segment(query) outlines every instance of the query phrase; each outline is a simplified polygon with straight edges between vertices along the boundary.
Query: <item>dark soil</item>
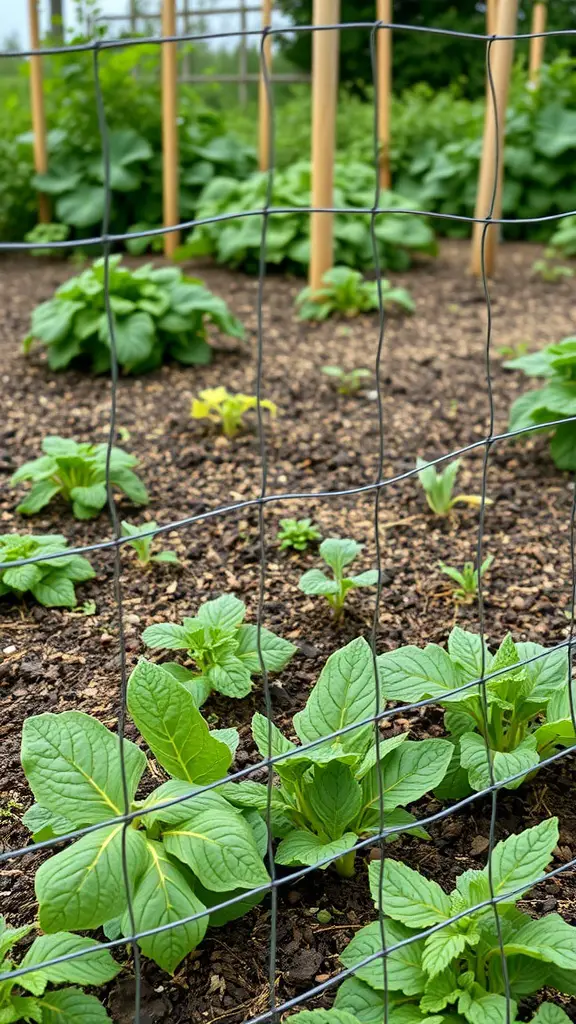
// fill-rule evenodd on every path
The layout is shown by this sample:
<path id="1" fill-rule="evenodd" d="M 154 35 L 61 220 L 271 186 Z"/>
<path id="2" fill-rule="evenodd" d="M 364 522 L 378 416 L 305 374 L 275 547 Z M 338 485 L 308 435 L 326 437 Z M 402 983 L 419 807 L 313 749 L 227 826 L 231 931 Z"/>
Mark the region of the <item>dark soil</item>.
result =
<path id="1" fill-rule="evenodd" d="M 118 389 L 119 444 L 138 455 L 152 501 L 145 512 L 119 500 L 120 518 L 164 524 L 259 497 L 262 482 L 260 451 L 253 426 L 230 443 L 212 427 L 189 419 L 191 397 L 204 387 L 225 384 L 231 391 L 255 392 L 258 288 L 255 280 L 216 269 L 201 269 L 207 284 L 226 299 L 247 326 L 247 344 L 235 346 L 220 341 L 211 367 L 170 366 L 146 377 L 121 379 Z M 278 419 L 266 426 L 267 494 L 352 490 L 374 482 L 378 471 L 378 416 L 373 383 L 356 397 L 339 397 L 319 370 L 324 364 L 373 367 L 378 337 L 377 316 L 311 326 L 294 320 L 293 300 L 302 283 L 271 276 L 266 282 L 263 315 L 263 394 L 278 404 Z M 487 316 L 480 285 L 466 275 L 467 247 L 451 242 L 437 260 L 393 279 L 408 286 L 418 303 L 416 316 L 388 318 L 382 372 L 386 477 L 412 470 L 417 455 L 433 458 L 481 440 L 490 429 L 484 355 Z M 89 712 L 114 729 L 120 707 L 120 665 L 112 551 L 91 554 L 98 577 L 78 588 L 79 602 L 96 601 L 95 615 L 2 602 L 0 657 L 2 812 L 1 846 L 5 851 L 26 845 L 29 838 L 19 819 L 32 800 L 18 760 L 21 728 L 26 715 L 74 708 Z M 507 632 L 551 646 L 566 637 L 571 583 L 569 531 L 573 484 L 550 460 L 545 436 L 495 444 L 490 452 L 484 550 L 496 558 L 485 587 L 486 630 L 493 645 Z M 25 359 L 19 351 L 32 308 L 75 271 L 70 265 L 23 258 L 0 262 L 0 343 L 2 347 L 0 453 L 2 531 L 63 532 L 74 546 L 111 537 L 106 514 L 91 522 L 76 522 L 67 507 L 55 502 L 28 524 L 13 511 L 21 492 L 10 487 L 10 475 L 24 461 L 36 456 L 46 433 L 93 441 L 106 441 L 110 412 L 110 381 L 75 372 L 51 373 L 40 351 Z M 353 593 L 343 623 L 335 625 L 323 600 L 308 598 L 296 588 L 301 573 L 318 564 L 317 554 L 282 554 L 276 540 L 279 518 L 311 515 L 325 535 L 352 536 L 366 545 L 357 570 L 374 565 L 374 492 L 358 495 L 276 500 L 265 506 L 266 559 L 264 625 L 297 643 L 300 652 L 271 685 L 276 722 L 288 730 L 328 655 L 357 635 L 371 634 L 374 589 Z M 458 566 L 475 557 L 479 512 L 465 507 L 443 520 L 433 516 L 414 477 L 383 489 L 379 514 L 384 582 L 376 641 L 380 651 L 409 643 L 444 642 L 454 623 L 477 629 L 478 609 L 455 604 L 437 560 Z M 148 624 L 193 614 L 200 601 L 233 591 L 246 602 L 253 620 L 258 602 L 260 547 L 255 505 L 199 520 L 161 538 L 178 553 L 182 565 L 140 569 L 128 548 L 122 554 L 122 584 L 128 669 L 145 650 L 139 637 Z M 270 905 L 267 901 L 240 921 L 213 931 L 171 979 L 144 960 L 142 1022 L 241 1024 L 269 1008 Z M 374 918 L 362 862 L 354 881 L 342 881 L 329 871 L 312 873 L 290 888 L 279 886 L 276 999 L 281 1004 L 338 972 L 338 954 L 359 927 Z M 526 343 L 532 349 L 575 332 L 571 282 L 549 285 L 530 278 L 534 247 L 506 245 L 501 254 L 498 279 L 491 286 L 494 320 L 491 350 L 496 432 L 505 431 L 510 402 L 526 387 L 522 376 L 502 370 L 502 351 Z M 390 851 L 448 886 L 463 869 L 485 864 L 491 801 L 484 799 L 432 826 L 430 843 L 404 837 Z M 515 792 L 499 793 L 497 837 L 523 829 L 552 813 L 559 815 L 561 832 L 555 867 L 576 857 L 573 759 L 570 754 Z M 2 909 L 11 923 L 34 920 L 33 875 L 42 855 L 31 855 L 2 865 Z M 251 696 L 237 703 L 214 695 L 204 709 L 212 726 L 239 725 L 241 742 L 236 764 L 241 767 L 257 760 L 248 725 L 255 709 L 263 710 L 262 685 L 257 681 Z M 576 880 L 570 870 L 530 893 L 525 906 L 536 914 L 554 909 L 576 924 Z M 119 1024 L 134 1020 L 130 963 L 108 994 L 109 1011 Z M 415 736 L 442 734 L 441 717 L 433 708 L 387 723 L 387 728 L 411 728 Z M 481 491 L 482 447 L 465 456 L 457 487 L 466 494 Z M 425 799 L 416 810 L 423 815 L 439 810 L 439 803 Z M 318 910 L 330 911 L 328 923 L 318 922 Z M 576 1021 L 576 999 L 565 1004 Z M 333 989 L 318 1004 L 330 1006 Z"/>

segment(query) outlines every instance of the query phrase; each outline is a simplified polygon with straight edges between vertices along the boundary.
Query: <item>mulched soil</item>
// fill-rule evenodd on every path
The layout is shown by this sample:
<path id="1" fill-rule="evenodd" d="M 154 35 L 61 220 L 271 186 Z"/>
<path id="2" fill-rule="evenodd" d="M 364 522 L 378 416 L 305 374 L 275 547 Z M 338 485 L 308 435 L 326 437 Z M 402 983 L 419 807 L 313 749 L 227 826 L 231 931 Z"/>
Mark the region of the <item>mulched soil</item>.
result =
<path id="1" fill-rule="evenodd" d="M 302 283 L 270 275 L 266 282 L 263 313 L 263 394 L 277 403 L 280 415 L 266 429 L 267 494 L 350 490 L 372 483 L 378 472 L 378 416 L 372 382 L 358 397 L 339 397 L 319 370 L 324 364 L 373 367 L 378 337 L 377 316 L 312 326 L 295 321 L 292 302 Z M 200 388 L 224 384 L 230 389 L 254 393 L 257 341 L 257 285 L 254 280 L 214 268 L 201 268 L 211 289 L 224 296 L 248 328 L 243 346 L 220 341 L 211 367 L 167 367 L 146 377 L 119 381 L 118 416 L 124 447 L 138 455 L 152 502 L 144 512 L 119 501 L 121 518 L 167 523 L 258 497 L 262 484 L 259 446 L 253 427 L 230 443 L 188 416 L 192 397 Z M 412 470 L 417 455 L 435 457 L 478 441 L 490 429 L 485 367 L 486 312 L 481 287 L 466 274 L 467 246 L 446 242 L 438 259 L 393 279 L 409 288 L 418 302 L 413 318 L 390 316 L 386 329 L 382 375 L 386 477 Z M 119 711 L 120 663 L 111 551 L 91 555 L 98 577 L 78 588 L 79 601 L 96 601 L 95 615 L 1 602 L 0 659 L 2 804 L 1 849 L 15 849 L 29 841 L 19 819 L 32 800 L 18 760 L 22 722 L 29 714 L 73 708 L 89 712 L 114 729 Z M 490 452 L 484 550 L 496 558 L 486 582 L 486 631 L 496 645 L 507 631 L 550 645 L 566 637 L 571 582 L 569 532 L 573 485 L 550 461 L 546 438 L 534 436 L 523 443 L 498 442 Z M 0 261 L 0 342 L 2 346 L 0 450 L 2 532 L 24 530 L 9 475 L 24 461 L 38 455 L 42 438 L 51 433 L 92 441 L 106 441 L 110 409 L 110 381 L 73 372 L 52 374 L 38 351 L 26 360 L 19 351 L 32 308 L 75 271 L 68 264 L 20 258 Z M 334 624 L 322 600 L 305 597 L 296 587 L 300 574 L 319 563 L 315 553 L 284 554 L 275 539 L 283 516 L 312 516 L 326 535 L 352 536 L 366 545 L 357 570 L 372 566 L 374 558 L 374 493 L 275 501 L 265 506 L 266 560 L 264 625 L 297 643 L 300 652 L 271 685 L 275 721 L 288 731 L 328 655 L 354 637 L 371 634 L 374 590 L 354 592 L 342 624 Z M 433 516 L 414 477 L 383 488 L 379 517 L 384 585 L 376 638 L 380 652 L 405 644 L 444 643 L 453 623 L 477 629 L 477 608 L 456 606 L 437 560 L 458 566 L 475 557 L 479 512 L 465 507 L 443 520 Z M 260 558 L 257 509 L 253 506 L 194 522 L 162 539 L 177 552 L 181 565 L 141 569 L 126 548 L 122 555 L 122 584 L 128 668 L 145 652 L 139 636 L 148 624 L 193 614 L 199 602 L 233 590 L 256 615 Z M 267 901 L 240 921 L 211 932 L 171 979 L 144 960 L 142 1022 L 241 1024 L 269 1007 L 268 968 L 271 916 Z M 338 972 L 338 954 L 358 928 L 373 918 L 363 861 L 354 880 L 344 882 L 327 870 L 279 888 L 276 998 L 281 1004 Z M 494 319 L 491 351 L 496 433 L 505 430 L 509 405 L 525 386 L 522 376 L 502 370 L 502 352 L 525 343 L 535 348 L 573 333 L 575 317 L 571 282 L 547 285 L 529 276 L 536 249 L 508 244 L 502 249 L 497 279 L 491 286 Z M 448 886 L 463 869 L 485 864 L 491 801 L 481 800 L 432 826 L 430 844 L 404 836 L 390 851 Z M 569 755 L 515 792 L 498 795 L 498 838 L 533 824 L 552 812 L 560 816 L 561 836 L 554 867 L 576 856 L 573 760 Z M 34 919 L 33 875 L 42 855 L 6 862 L 0 871 L 2 910 L 13 924 Z M 237 702 L 213 696 L 204 709 L 211 726 L 240 726 L 239 767 L 258 759 L 248 729 L 253 710 L 263 710 L 262 686 L 257 682 L 250 697 Z M 111 537 L 107 516 L 80 523 L 57 501 L 32 521 L 33 532 L 63 532 L 74 546 Z M 576 880 L 571 870 L 535 889 L 524 905 L 535 914 L 555 910 L 576 924 Z M 133 1020 L 133 984 L 129 967 L 106 993 L 110 1013 L 119 1024 Z M 411 727 L 414 736 L 441 735 L 441 716 L 432 708 L 387 723 L 387 729 Z M 457 490 L 476 494 L 481 488 L 482 448 L 465 456 Z M 423 815 L 439 810 L 438 802 L 424 799 L 416 810 Z M 576 999 L 563 1003 L 576 1021 Z M 317 1005 L 330 1005 L 330 992 Z"/>

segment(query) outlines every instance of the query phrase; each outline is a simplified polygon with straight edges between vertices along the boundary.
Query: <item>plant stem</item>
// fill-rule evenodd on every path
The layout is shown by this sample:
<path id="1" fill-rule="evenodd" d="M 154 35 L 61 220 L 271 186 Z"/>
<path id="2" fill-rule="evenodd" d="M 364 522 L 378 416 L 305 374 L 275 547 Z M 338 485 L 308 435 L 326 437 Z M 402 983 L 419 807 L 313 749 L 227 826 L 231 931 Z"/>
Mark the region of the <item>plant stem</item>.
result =
<path id="1" fill-rule="evenodd" d="M 337 873 L 344 878 L 350 878 L 354 876 L 355 872 L 355 850 L 352 850 L 336 860 L 334 865 Z"/>

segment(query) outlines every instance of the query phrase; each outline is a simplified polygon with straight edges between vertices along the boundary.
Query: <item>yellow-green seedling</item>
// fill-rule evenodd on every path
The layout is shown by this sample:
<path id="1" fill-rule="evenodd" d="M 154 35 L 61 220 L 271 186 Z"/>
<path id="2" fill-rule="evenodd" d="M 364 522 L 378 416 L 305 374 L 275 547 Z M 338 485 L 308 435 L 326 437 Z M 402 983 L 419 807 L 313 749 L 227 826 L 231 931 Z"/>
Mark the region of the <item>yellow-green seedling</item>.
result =
<path id="1" fill-rule="evenodd" d="M 480 572 L 474 567 L 474 563 L 470 561 L 465 563 L 462 571 L 441 561 L 438 564 L 442 573 L 449 577 L 456 585 L 453 591 L 454 599 L 459 602 L 469 604 L 473 602 L 477 596 L 479 580 L 490 567 L 494 560 L 494 556 L 490 555 L 482 562 Z"/>
<path id="2" fill-rule="evenodd" d="M 378 582 L 378 570 L 369 570 L 353 576 L 343 574 L 345 569 L 363 551 L 363 546 L 350 538 L 327 538 L 322 543 L 318 552 L 328 567 L 332 570 L 333 578 L 329 578 L 324 572 L 318 569 L 309 570 L 299 579 L 299 589 L 308 595 L 320 595 L 325 597 L 333 610 L 335 618 L 341 618 L 346 597 L 350 590 L 365 586 L 375 586 Z"/>
<path id="3" fill-rule="evenodd" d="M 192 419 L 207 419 L 222 426 L 222 433 L 229 438 L 233 438 L 244 425 L 243 418 L 246 412 L 258 408 L 258 397 L 240 393 L 232 394 L 223 386 L 205 389 L 199 393 L 199 397 L 193 400 L 191 411 Z M 263 399 L 259 402 L 261 409 L 268 410 L 272 418 L 276 418 L 277 406 L 271 400 Z"/>
<path id="4" fill-rule="evenodd" d="M 178 564 L 178 559 L 174 551 L 164 549 L 153 555 L 152 550 L 158 538 L 154 535 L 141 536 L 157 528 L 157 523 L 153 521 L 147 522 L 140 526 L 136 526 L 124 520 L 122 524 L 122 536 L 132 538 L 126 544 L 136 552 L 137 560 L 143 566 L 149 565 L 150 562 Z"/>
<path id="5" fill-rule="evenodd" d="M 318 528 L 313 524 L 312 519 L 306 518 L 298 520 L 289 518 L 280 520 L 280 528 L 277 535 L 281 549 L 287 549 L 292 548 L 298 551 L 304 551 L 311 545 L 321 540 L 321 534 Z"/>
<path id="6" fill-rule="evenodd" d="M 327 365 L 322 367 L 322 371 L 337 387 L 338 394 L 349 396 L 357 393 L 366 381 L 373 376 L 372 372 L 365 368 L 357 368 L 347 371 L 338 366 L 332 365 Z"/>
<path id="7" fill-rule="evenodd" d="M 462 460 L 456 459 L 449 463 L 443 471 L 438 471 L 435 465 L 430 465 L 423 459 L 417 457 L 416 464 L 418 471 L 418 478 L 425 492 L 428 505 L 433 512 L 440 516 L 446 516 L 456 504 L 461 503 L 476 507 L 482 506 L 482 499 L 480 495 L 462 494 L 452 495 L 456 479 Z M 491 499 L 485 498 L 485 504 L 492 504 Z"/>

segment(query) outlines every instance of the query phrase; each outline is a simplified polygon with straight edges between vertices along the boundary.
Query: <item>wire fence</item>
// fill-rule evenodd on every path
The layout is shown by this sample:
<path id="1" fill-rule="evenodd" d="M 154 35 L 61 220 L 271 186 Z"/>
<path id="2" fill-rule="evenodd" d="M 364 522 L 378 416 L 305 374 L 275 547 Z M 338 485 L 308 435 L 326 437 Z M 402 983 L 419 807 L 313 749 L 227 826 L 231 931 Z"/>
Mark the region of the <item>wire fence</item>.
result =
<path id="1" fill-rule="evenodd" d="M 268 451 L 261 406 L 263 361 L 267 344 L 263 320 L 267 231 L 274 214 L 300 212 L 304 209 L 273 206 L 274 156 L 272 140 L 267 197 L 262 208 L 236 215 L 260 218 L 262 225 L 257 300 L 258 313 L 256 380 L 260 483 L 258 498 L 223 504 L 146 531 L 142 536 L 151 537 L 192 526 L 248 508 L 258 509 L 260 559 L 258 585 L 257 646 L 262 678 L 262 695 L 268 721 L 268 756 L 220 779 L 194 788 L 194 792 L 161 802 L 162 809 L 193 802 L 225 782 L 242 781 L 267 771 L 268 882 L 176 921 L 145 930 L 136 927 L 127 850 L 127 831 L 134 820 L 158 811 L 159 805 L 131 810 L 123 741 L 127 714 L 127 666 L 121 572 L 121 547 L 131 539 L 122 535 L 110 479 L 110 459 L 117 432 L 118 365 L 113 311 L 110 302 L 109 276 L 111 248 L 130 237 L 144 237 L 234 218 L 235 214 L 186 222 L 130 235 L 109 233 L 111 202 L 109 136 L 99 76 L 100 54 L 108 48 L 223 38 L 239 34 L 226 32 L 115 40 L 98 39 L 71 47 L 50 47 L 38 52 L 54 54 L 77 50 L 91 51 L 105 174 L 106 206 L 100 235 L 82 240 L 82 246 L 101 245 L 104 257 L 106 306 L 112 361 L 106 479 L 111 535 L 96 543 L 67 549 L 67 553 L 87 553 L 108 548 L 114 551 L 114 585 L 119 636 L 120 670 L 118 717 L 118 753 L 124 797 L 124 814 L 1 854 L 0 863 L 53 849 L 114 824 L 122 823 L 123 879 L 130 923 L 129 934 L 94 945 L 92 949 L 132 948 L 135 979 L 134 1022 L 141 1021 L 142 969 L 139 940 L 193 922 L 244 900 L 247 895 L 267 894 L 270 901 L 269 983 L 268 1008 L 244 1021 L 248 1024 L 277 1023 L 285 1012 L 306 1006 L 318 996 L 331 995 L 342 981 L 373 961 L 382 963 L 383 1023 L 388 1024 L 391 1012 L 388 1001 L 388 967 L 391 954 L 486 907 L 493 911 L 506 998 L 506 1024 L 516 1017 L 509 982 L 499 906 L 513 894 L 495 892 L 490 861 L 495 846 L 499 791 L 511 782 L 525 778 L 533 767 L 501 780 L 495 778 L 492 752 L 485 742 L 490 785 L 417 821 L 412 825 L 385 825 L 385 768 L 380 755 L 380 722 L 436 703 L 432 697 L 383 709 L 380 676 L 376 659 L 379 616 L 383 582 L 380 507 L 383 490 L 416 474 L 416 469 L 386 477 L 384 467 L 388 429 L 383 410 L 382 365 L 386 352 L 386 330 L 381 267 L 375 228 L 379 214 L 405 213 L 483 224 L 482 253 L 490 224 L 508 223 L 510 219 L 492 217 L 502 154 L 496 149 L 492 203 L 487 218 L 464 217 L 430 211 L 390 210 L 380 207 L 376 43 L 379 30 L 436 33 L 477 40 L 479 47 L 485 46 L 489 98 L 496 112 L 491 56 L 495 37 L 410 25 L 356 22 L 327 26 L 298 26 L 295 32 L 363 28 L 370 36 L 375 103 L 374 120 L 374 203 L 368 208 L 305 207 L 308 213 L 321 212 L 369 214 L 379 306 L 374 368 L 377 385 L 378 455 L 375 479 L 356 487 L 305 492 L 270 493 L 268 485 Z M 382 900 L 379 913 L 380 948 L 353 967 L 340 971 L 293 998 L 279 1002 L 276 995 L 277 961 L 278 890 L 334 861 L 330 855 L 317 864 L 278 875 L 275 869 L 272 842 L 273 767 L 369 726 L 374 726 L 379 825 L 377 833 L 359 841 L 339 855 L 381 846 L 379 889 L 384 881 L 384 841 L 395 833 L 430 825 L 487 798 L 491 801 L 488 858 L 489 897 L 400 941 L 387 942 L 386 903 Z M 265 536 L 265 510 L 279 502 L 316 499 L 333 501 L 358 494 L 373 495 L 373 527 L 378 579 L 370 639 L 374 688 L 374 714 L 288 752 L 274 753 L 272 696 L 262 647 L 267 559 Z M 502 433 L 495 432 L 492 384 L 492 319 L 489 284 L 483 259 L 482 280 L 486 311 L 485 370 L 488 429 L 481 439 L 438 455 L 428 466 L 474 450 L 483 450 L 482 486 L 477 539 L 477 566 L 483 562 L 483 538 L 487 504 L 487 474 L 492 450 L 499 443 L 543 428 L 541 424 Z M 576 563 L 574 537 L 576 495 L 570 518 L 571 614 L 567 640 L 522 661 L 515 668 L 537 663 L 559 651 L 567 652 L 570 716 L 576 733 L 572 672 Z M 485 731 L 488 726 L 488 682 L 510 671 L 506 668 L 487 672 L 486 653 L 482 645 L 482 666 L 478 677 L 445 693 L 447 697 L 477 691 L 481 699 Z M 0 973 L 0 983 L 17 980 L 33 971 L 83 956 L 90 950 L 85 949 Z M 268 93 L 271 141 L 274 137 L 273 94 L 263 49 L 272 29 L 244 34 L 260 37 L 262 73 Z M 478 581 L 478 632 L 484 637 L 486 622 L 481 572 Z M 55 553 L 3 563 L 0 570 L 55 558 Z M 553 765 L 575 751 L 574 745 L 545 757 L 540 766 Z M 576 867 L 576 856 L 538 879 L 555 877 Z M 8 252 L 38 248 L 38 243 L 3 243 L 0 249 Z M 574 209 L 557 216 L 530 218 L 524 222 L 538 223 L 576 214 Z M 49 243 L 53 249 L 72 250 L 75 240 Z M 549 427 L 568 422 L 566 417 L 544 424 Z M 530 39 L 529 33 L 505 38 Z M 574 30 L 549 35 L 573 35 Z M 30 56 L 30 50 L 16 56 Z M 528 886 L 516 889 L 520 895 Z"/>

